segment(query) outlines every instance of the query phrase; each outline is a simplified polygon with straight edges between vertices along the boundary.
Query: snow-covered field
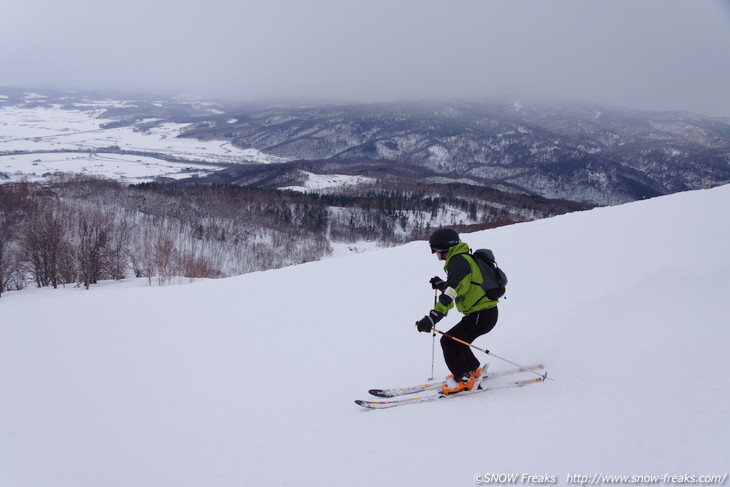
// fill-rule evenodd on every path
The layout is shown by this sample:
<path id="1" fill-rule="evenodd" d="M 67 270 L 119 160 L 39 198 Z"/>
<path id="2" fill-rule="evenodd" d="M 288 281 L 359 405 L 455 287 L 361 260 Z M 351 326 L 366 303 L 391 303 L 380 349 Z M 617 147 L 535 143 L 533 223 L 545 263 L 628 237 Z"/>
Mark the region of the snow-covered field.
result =
<path id="1" fill-rule="evenodd" d="M 686 484 L 689 476 L 726 476 L 730 470 L 730 387 L 726 356 L 730 340 L 729 227 L 726 222 L 730 185 L 464 235 L 471 248 L 492 247 L 511 281 L 496 329 L 476 343 L 518 363 L 545 362 L 553 382 L 380 411 L 360 409 L 352 400 L 366 398 L 369 387 L 420 384 L 430 375 L 431 335 L 417 333 L 412 323 L 428 310 L 434 298 L 427 279 L 443 272 L 424 242 L 222 280 L 153 288 L 134 282 L 94 286 L 90 291 L 68 288 L 5 293 L 0 300 L 0 485 L 13 487 L 306 486 L 469 486 L 515 473 L 521 485 L 578 483 L 582 475 L 627 475 L 623 485 L 644 476 L 657 476 L 656 485 Z M 459 319 L 455 312 L 441 323 L 443 330 Z M 485 356 L 496 371 L 510 366 Z M 448 373 L 438 357 L 437 377 Z"/>
<path id="2" fill-rule="evenodd" d="M 289 190 L 306 192 L 309 191 L 318 191 L 333 188 L 338 188 L 368 184 L 373 184 L 377 181 L 373 178 L 362 176 L 341 175 L 337 174 L 326 174 L 322 175 L 313 173 L 305 172 L 306 179 L 301 186 L 292 186 L 280 188 L 283 190 Z"/>
<path id="3" fill-rule="evenodd" d="M 10 156 L 0 156 L 0 170 L 10 177 L 7 181 L 14 180 L 42 181 L 48 174 L 69 173 L 103 177 L 133 183 L 150 181 L 160 177 L 176 179 L 209 174 L 216 168 L 208 165 L 172 162 L 152 157 L 107 153 L 70 152 L 22 154 Z"/>
<path id="4" fill-rule="evenodd" d="M 281 158 L 268 155 L 254 149 L 240 149 L 225 141 L 204 141 L 176 137 L 189 126 L 176 123 L 163 123 L 150 127 L 136 125 L 102 129 L 102 125 L 115 121 L 101 116 L 105 108 L 125 105 L 122 101 L 100 100 L 80 109 L 51 104 L 28 107 L 0 102 L 0 177 L 0 182 L 12 180 L 42 180 L 45 174 L 57 172 L 97 175 L 132 182 L 150 181 L 157 177 L 179 178 L 207 174 L 221 169 L 220 164 L 226 165 L 246 163 L 270 163 L 283 162 Z M 134 152 L 146 154 L 119 154 L 120 151 Z M 112 146 L 116 152 L 109 151 Z M 152 119 L 145 122 L 156 122 Z"/>

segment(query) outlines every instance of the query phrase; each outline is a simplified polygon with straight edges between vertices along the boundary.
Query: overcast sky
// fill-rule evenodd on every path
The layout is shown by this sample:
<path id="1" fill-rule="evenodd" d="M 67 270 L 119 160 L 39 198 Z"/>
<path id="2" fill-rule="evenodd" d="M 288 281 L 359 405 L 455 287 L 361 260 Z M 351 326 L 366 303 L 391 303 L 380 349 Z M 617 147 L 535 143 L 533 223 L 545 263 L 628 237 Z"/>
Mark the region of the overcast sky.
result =
<path id="1" fill-rule="evenodd" d="M 139 91 L 195 94 L 244 100 L 281 96 L 300 96 L 359 101 L 388 101 L 404 99 L 471 97 L 495 94 L 545 95 L 606 103 L 627 107 L 663 110 L 687 110 L 713 115 L 730 116 L 730 0 L 195 0 L 0 0 L 0 86 L 40 86 L 79 89 L 125 89 Z"/>

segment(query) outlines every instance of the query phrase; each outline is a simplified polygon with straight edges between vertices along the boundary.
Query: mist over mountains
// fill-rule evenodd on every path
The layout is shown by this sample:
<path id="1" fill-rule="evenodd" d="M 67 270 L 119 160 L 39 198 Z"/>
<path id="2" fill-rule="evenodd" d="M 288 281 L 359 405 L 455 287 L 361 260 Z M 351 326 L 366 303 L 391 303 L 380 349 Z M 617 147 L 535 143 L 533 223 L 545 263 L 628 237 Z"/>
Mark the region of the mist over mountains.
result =
<path id="1" fill-rule="evenodd" d="M 169 98 L 111 93 L 52 92 L 4 89 L 0 91 L 0 107 L 52 107 L 59 110 L 84 111 L 100 119 L 99 131 L 126 128 L 136 134 L 148 134 L 174 124 L 176 131 L 160 136 L 173 144 L 186 139 L 230 144 L 217 156 L 192 153 L 184 157 L 156 147 L 134 148 L 111 138 L 106 148 L 101 141 L 88 149 L 98 153 L 117 153 L 159 158 L 167 161 L 215 164 L 219 167 L 195 173 L 186 182 L 215 182 L 271 188 L 307 188 L 307 180 L 338 174 L 349 188 L 383 182 L 398 184 L 466 184 L 495 190 L 594 205 L 611 205 L 687 190 L 706 188 L 730 181 L 730 120 L 685 112 L 651 112 L 552 99 L 505 96 L 466 100 L 360 104 L 319 100 L 274 100 L 242 104 L 197 99 Z M 33 152 L 33 147 L 24 147 L 22 152 Z"/>
<path id="2" fill-rule="evenodd" d="M 402 170 L 403 164 L 422 169 L 421 178 L 444 176 L 479 185 L 500 185 L 543 197 L 563 199 L 596 205 L 611 205 L 686 190 L 704 188 L 730 181 L 730 120 L 682 112 L 647 112 L 571 102 L 510 97 L 476 100 L 433 101 L 375 104 L 251 107 L 197 121 L 196 127 L 184 133 L 184 137 L 230 140 L 235 146 L 254 148 L 266 153 L 288 159 L 327 162 L 319 165 L 321 171 L 347 172 L 353 162 L 373 161 L 378 167 L 377 172 L 394 174 Z M 290 169 L 285 165 L 278 168 L 282 173 Z M 361 166 L 355 172 L 367 172 Z M 252 169 L 244 169 L 249 177 Z"/>

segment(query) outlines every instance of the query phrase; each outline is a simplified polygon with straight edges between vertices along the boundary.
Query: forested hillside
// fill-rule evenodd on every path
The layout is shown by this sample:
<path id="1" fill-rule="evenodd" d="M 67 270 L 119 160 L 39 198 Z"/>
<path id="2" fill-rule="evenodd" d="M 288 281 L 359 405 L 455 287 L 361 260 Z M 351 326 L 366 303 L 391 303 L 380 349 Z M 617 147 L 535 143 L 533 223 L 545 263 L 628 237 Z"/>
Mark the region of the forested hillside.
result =
<path id="1" fill-rule="evenodd" d="M 151 283 L 165 284 L 176 278 L 223 277 L 317 260 L 331 254 L 333 245 L 366 241 L 386 246 L 425 237 L 432 228 L 443 225 L 472 230 L 543 218 L 587 207 L 582 205 L 458 184 L 433 187 L 416 185 L 410 187 L 381 185 L 348 193 L 347 189 L 319 194 L 225 185 L 183 185 L 171 183 L 148 183 L 130 186 L 104 179 L 61 176 L 45 184 L 23 182 L 0 185 L 0 291 L 20 289 L 30 284 L 42 287 L 78 283 L 87 287 L 101 279 L 121 279 L 127 277 L 147 277 Z"/>

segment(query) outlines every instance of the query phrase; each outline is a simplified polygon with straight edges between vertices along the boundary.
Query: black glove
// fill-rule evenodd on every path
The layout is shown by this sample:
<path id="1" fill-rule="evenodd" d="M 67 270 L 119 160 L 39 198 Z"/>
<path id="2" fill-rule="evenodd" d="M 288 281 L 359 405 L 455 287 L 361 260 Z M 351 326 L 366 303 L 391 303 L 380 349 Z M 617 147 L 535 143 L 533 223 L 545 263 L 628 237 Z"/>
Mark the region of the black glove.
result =
<path id="1" fill-rule="evenodd" d="M 446 286 L 446 282 L 441 279 L 440 277 L 436 276 L 435 276 L 429 280 L 430 284 L 432 285 L 432 289 L 437 289 L 443 292 Z"/>
<path id="2" fill-rule="evenodd" d="M 435 310 L 431 310 L 429 314 L 422 319 L 416 323 L 417 328 L 419 332 L 430 332 L 431 330 L 444 316 L 443 314 Z"/>

